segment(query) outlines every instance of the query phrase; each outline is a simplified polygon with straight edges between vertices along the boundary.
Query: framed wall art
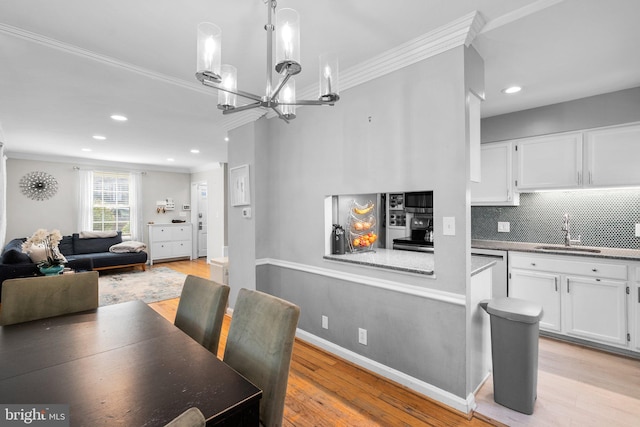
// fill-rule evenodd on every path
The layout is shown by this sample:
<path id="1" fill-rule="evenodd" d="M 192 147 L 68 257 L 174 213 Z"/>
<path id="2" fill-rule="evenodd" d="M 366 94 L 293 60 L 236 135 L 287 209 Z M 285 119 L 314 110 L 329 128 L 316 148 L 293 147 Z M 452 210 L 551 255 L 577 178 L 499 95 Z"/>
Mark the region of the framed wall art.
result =
<path id="1" fill-rule="evenodd" d="M 250 185 L 249 166 L 247 164 L 236 167 L 230 169 L 229 178 L 231 206 L 235 206 L 250 205 Z"/>

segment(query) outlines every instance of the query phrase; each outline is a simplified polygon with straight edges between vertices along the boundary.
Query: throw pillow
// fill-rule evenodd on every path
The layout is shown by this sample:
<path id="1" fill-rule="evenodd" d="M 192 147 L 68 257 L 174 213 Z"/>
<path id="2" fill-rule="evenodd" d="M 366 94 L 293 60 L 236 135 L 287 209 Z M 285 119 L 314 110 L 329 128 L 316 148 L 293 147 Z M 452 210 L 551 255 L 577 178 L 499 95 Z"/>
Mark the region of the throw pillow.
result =
<path id="1" fill-rule="evenodd" d="M 43 247 L 36 246 L 32 246 L 28 251 L 28 255 L 32 262 L 37 264 L 38 263 L 47 260 L 46 249 Z"/>
<path id="2" fill-rule="evenodd" d="M 43 261 L 47 261 L 47 255 L 45 247 L 36 246 L 32 246 L 28 251 L 28 255 L 32 262 L 36 264 Z M 67 262 L 66 258 L 61 254 L 57 248 L 53 250 L 53 256 L 59 260 L 63 263 Z"/>
<path id="3" fill-rule="evenodd" d="M 6 250 L 2 256 L 2 264 L 24 264 L 32 262 L 29 256 L 25 253 L 20 250 L 14 249 Z"/>
<path id="4" fill-rule="evenodd" d="M 116 237 L 117 235 L 117 231 L 82 231 L 78 234 L 81 239 L 96 238 L 105 238 Z"/>

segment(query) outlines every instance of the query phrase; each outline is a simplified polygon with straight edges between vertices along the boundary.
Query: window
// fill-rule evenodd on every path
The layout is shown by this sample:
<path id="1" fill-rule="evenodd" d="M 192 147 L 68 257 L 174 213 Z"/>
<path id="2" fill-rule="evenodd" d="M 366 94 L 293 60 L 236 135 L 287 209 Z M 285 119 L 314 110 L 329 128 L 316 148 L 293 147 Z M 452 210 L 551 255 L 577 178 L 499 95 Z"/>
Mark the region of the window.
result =
<path id="1" fill-rule="evenodd" d="M 92 226 L 93 231 L 122 231 L 123 237 L 131 237 L 131 190 L 130 173 L 96 172 L 93 173 L 92 206 L 93 215 Z"/>

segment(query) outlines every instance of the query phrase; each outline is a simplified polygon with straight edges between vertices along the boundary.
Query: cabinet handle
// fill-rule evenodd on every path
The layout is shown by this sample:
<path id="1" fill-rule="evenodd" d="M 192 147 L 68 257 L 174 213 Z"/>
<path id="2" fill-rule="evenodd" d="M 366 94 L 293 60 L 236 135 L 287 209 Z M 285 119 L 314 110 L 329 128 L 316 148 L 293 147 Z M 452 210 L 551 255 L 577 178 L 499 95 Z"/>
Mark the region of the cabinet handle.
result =
<path id="1" fill-rule="evenodd" d="M 568 293 L 570 292 L 569 279 L 567 279 L 567 293 Z"/>
<path id="2" fill-rule="evenodd" d="M 592 171 L 589 171 L 589 184 L 593 183 L 592 182 Z"/>
<path id="3" fill-rule="evenodd" d="M 558 279 L 556 276 L 554 279 L 555 289 L 555 291 L 558 292 Z"/>
<path id="4" fill-rule="evenodd" d="M 597 272 L 598 271 L 597 268 L 593 268 L 592 270 L 593 272 Z"/>
<path id="5" fill-rule="evenodd" d="M 638 303 L 640 303 L 640 287 L 636 288 L 638 289 Z"/>
<path id="6" fill-rule="evenodd" d="M 581 184 L 581 172 L 578 172 L 577 175 L 577 183 L 578 185 Z"/>
<path id="7" fill-rule="evenodd" d="M 536 266 L 536 263 L 531 263 L 532 266 Z"/>

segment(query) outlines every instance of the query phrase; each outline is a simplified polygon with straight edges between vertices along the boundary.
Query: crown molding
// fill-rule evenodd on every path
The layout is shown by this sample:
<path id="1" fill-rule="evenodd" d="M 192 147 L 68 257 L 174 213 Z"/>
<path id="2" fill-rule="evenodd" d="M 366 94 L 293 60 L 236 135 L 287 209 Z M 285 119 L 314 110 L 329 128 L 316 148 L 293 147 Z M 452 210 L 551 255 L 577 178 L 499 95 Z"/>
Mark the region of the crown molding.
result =
<path id="1" fill-rule="evenodd" d="M 0 32 L 16 37 L 78 56 L 118 68 L 160 81 L 211 96 L 217 96 L 217 92 L 212 91 L 195 82 L 190 82 L 128 63 L 109 56 L 103 55 L 86 49 L 35 33 L 5 24 L 0 23 Z"/>
<path id="2" fill-rule="evenodd" d="M 474 11 L 447 24 L 352 67 L 340 73 L 340 85 L 342 91 L 352 88 L 439 54 L 445 51 L 461 46 L 469 46 L 486 23 L 479 11 Z M 0 32 L 14 36 L 68 53 L 96 61 L 170 84 L 211 96 L 217 96 L 217 92 L 200 85 L 150 70 L 38 34 L 5 24 L 0 23 Z M 255 121 L 264 116 L 271 118 L 278 116 L 274 111 L 258 108 L 228 116 L 220 125 L 223 130 L 228 131 Z M 317 99 L 318 85 L 314 84 L 299 91 L 298 99 Z M 540 0 L 545 2 L 561 0 Z"/>
<path id="3" fill-rule="evenodd" d="M 565 0 L 540 0 L 520 8 L 487 22 L 480 32 L 482 34 L 511 23 L 536 13 L 542 10 L 555 5 L 564 1 Z"/>
<path id="4" fill-rule="evenodd" d="M 391 73 L 449 50 L 461 46 L 469 46 L 485 24 L 485 19 L 478 11 L 474 11 L 423 35 L 413 39 L 359 64 L 340 72 L 340 86 L 341 92 Z M 315 84 L 304 89 L 297 94 L 297 99 L 316 99 L 319 85 Z M 267 112 L 267 118 L 277 117 L 274 112 Z"/>

